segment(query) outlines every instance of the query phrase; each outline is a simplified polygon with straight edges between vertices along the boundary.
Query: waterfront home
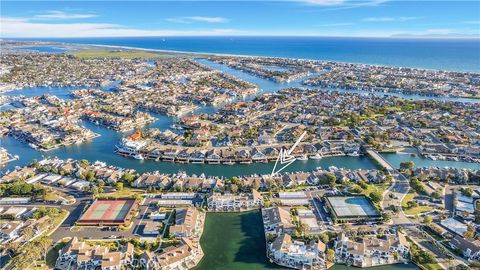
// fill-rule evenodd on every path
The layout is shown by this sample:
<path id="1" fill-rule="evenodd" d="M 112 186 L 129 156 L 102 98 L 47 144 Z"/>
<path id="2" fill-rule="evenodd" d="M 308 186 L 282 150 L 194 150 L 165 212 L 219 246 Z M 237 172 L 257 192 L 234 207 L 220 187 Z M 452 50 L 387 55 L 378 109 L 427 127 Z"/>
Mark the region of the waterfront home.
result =
<path id="1" fill-rule="evenodd" d="M 169 176 L 162 174 L 161 174 L 157 171 L 150 173 L 145 173 L 139 176 L 132 184 L 133 187 L 147 188 L 148 187 L 166 188 L 166 187 L 170 186 L 171 180 Z"/>
<path id="2" fill-rule="evenodd" d="M 414 175 L 421 179 L 436 179 L 442 181 L 453 181 L 460 184 L 469 182 L 470 175 L 474 176 L 475 175 L 480 175 L 480 170 L 474 170 L 455 168 L 449 168 L 427 167 L 420 167 L 415 169 Z"/>
<path id="3" fill-rule="evenodd" d="M 163 249 L 160 253 L 146 251 L 141 255 L 139 261 L 140 265 L 143 269 L 158 270 L 186 270 L 194 267 L 199 262 L 203 255 L 201 248 L 197 240 L 193 240 L 188 238 L 181 238 L 180 243 L 174 246 L 169 246 Z"/>
<path id="4" fill-rule="evenodd" d="M 381 238 L 375 236 L 371 237 L 364 237 L 358 241 L 349 238 L 344 233 L 340 233 L 334 245 L 336 257 L 336 262 L 359 267 L 369 267 L 404 262 L 409 255 L 410 245 L 403 234 L 397 231 L 396 235 L 388 235 Z"/>
<path id="5" fill-rule="evenodd" d="M 206 152 L 206 157 L 205 161 L 209 164 L 219 164 L 220 162 L 221 157 L 214 148 Z"/>
<path id="6" fill-rule="evenodd" d="M 134 155 L 138 153 L 142 148 L 146 146 L 146 141 L 132 140 L 128 140 L 130 139 L 123 138 L 118 148 L 118 153 L 121 154 L 130 155 Z"/>
<path id="7" fill-rule="evenodd" d="M 250 175 L 252 176 L 247 176 L 243 177 L 244 185 L 250 187 L 254 188 L 252 189 L 265 190 L 266 186 L 266 177 L 257 175 Z"/>
<path id="8" fill-rule="evenodd" d="M 264 227 L 266 233 L 277 233 L 275 234 L 289 233 L 295 230 L 296 226 L 293 223 L 292 217 L 290 212 L 288 209 L 281 207 L 273 207 L 267 208 L 262 209 L 262 215 Z"/>
<path id="9" fill-rule="evenodd" d="M 12 159 L 11 158 L 6 149 L 5 149 L 1 147 L 0 148 L 0 165 L 1 165 L 8 162 L 8 161 Z"/>
<path id="10" fill-rule="evenodd" d="M 34 175 L 35 171 L 35 169 L 30 167 L 24 167 L 20 169 L 12 171 L 1 177 L 0 180 L 1 183 L 9 183 L 14 181 L 19 180 L 27 179 Z"/>
<path id="11" fill-rule="evenodd" d="M 326 255 L 325 257 L 326 245 L 320 241 L 317 242 L 313 241 L 307 244 L 303 241 L 293 240 L 289 234 L 281 233 L 267 248 L 268 257 L 275 263 L 286 267 L 298 269 L 326 269 Z"/>
<path id="12" fill-rule="evenodd" d="M 296 185 L 303 185 L 308 183 L 311 176 L 311 173 L 296 172 L 294 173 L 285 173 L 282 178 L 283 182 L 283 186 L 288 188 L 293 186 Z"/>
<path id="13" fill-rule="evenodd" d="M 60 250 L 55 266 L 56 269 L 65 270 L 72 269 L 72 266 L 78 269 L 91 269 L 114 270 L 121 270 L 128 266 L 133 262 L 134 252 L 134 246 L 130 243 L 128 243 L 122 247 L 119 251 L 111 252 L 108 247 L 96 245 L 92 246 L 83 241 L 79 241 L 77 237 L 73 237 L 67 244 L 67 245 Z"/>
<path id="14" fill-rule="evenodd" d="M 200 229 L 201 221 L 198 215 L 199 215 L 198 210 L 194 207 L 188 207 L 181 209 L 176 209 L 175 218 L 175 225 L 170 226 L 169 230 L 170 234 L 174 235 L 176 237 L 191 237 L 197 234 Z"/>
<path id="15" fill-rule="evenodd" d="M 242 194 L 238 195 L 230 194 L 226 194 L 214 193 L 207 198 L 207 203 L 209 211 L 243 211 L 261 207 L 263 204 L 263 197 L 257 190 L 252 190 L 251 194 Z"/>
<path id="16" fill-rule="evenodd" d="M 348 177 L 350 180 L 354 180 L 355 182 L 362 181 L 366 182 L 367 183 L 383 183 L 386 178 L 385 174 L 382 173 L 378 170 L 356 170 L 348 173 Z"/>

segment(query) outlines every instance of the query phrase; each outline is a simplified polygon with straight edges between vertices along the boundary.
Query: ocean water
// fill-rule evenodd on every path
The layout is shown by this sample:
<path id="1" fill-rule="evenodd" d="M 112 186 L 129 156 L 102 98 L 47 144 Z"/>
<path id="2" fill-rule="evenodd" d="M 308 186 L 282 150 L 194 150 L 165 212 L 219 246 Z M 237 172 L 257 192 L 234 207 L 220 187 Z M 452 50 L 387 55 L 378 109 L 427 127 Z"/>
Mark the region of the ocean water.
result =
<path id="1" fill-rule="evenodd" d="M 251 55 L 311 59 L 372 64 L 458 71 L 480 72 L 480 39 L 422 39 L 378 38 L 350 38 L 328 37 L 110 37 L 108 38 L 70 38 L 40 39 L 46 41 L 55 41 L 71 43 L 107 45 L 183 51 Z"/>

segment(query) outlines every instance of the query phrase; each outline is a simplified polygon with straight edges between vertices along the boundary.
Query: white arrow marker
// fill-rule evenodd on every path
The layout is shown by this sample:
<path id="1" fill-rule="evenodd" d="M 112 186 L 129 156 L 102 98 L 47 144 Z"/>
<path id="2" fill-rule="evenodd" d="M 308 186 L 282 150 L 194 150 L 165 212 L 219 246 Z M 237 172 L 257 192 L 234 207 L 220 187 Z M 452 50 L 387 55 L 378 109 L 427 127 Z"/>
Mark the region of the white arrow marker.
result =
<path id="1" fill-rule="evenodd" d="M 295 157 L 291 155 L 293 151 L 298 145 L 306 134 L 306 131 L 304 131 L 291 148 L 287 151 L 282 148 L 280 151 L 279 156 L 278 156 L 271 174 L 272 178 L 274 176 L 283 170 L 295 161 L 296 159 Z M 286 164 L 281 168 L 277 171 L 275 171 L 280 160 L 280 164 Z"/>

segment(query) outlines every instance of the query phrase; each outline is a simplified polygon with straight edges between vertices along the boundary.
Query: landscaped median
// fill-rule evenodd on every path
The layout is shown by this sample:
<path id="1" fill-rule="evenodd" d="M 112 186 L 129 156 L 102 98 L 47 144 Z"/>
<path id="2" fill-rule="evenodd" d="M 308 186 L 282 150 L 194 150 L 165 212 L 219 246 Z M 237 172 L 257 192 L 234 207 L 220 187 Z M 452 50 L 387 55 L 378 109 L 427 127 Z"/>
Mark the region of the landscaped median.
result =
<path id="1" fill-rule="evenodd" d="M 416 192 L 411 189 L 408 194 L 406 194 L 402 201 L 402 207 L 406 216 L 413 216 L 424 213 L 429 212 L 433 210 L 433 208 L 429 206 L 424 206 L 420 205 L 414 201 L 414 197 L 418 195 Z"/>

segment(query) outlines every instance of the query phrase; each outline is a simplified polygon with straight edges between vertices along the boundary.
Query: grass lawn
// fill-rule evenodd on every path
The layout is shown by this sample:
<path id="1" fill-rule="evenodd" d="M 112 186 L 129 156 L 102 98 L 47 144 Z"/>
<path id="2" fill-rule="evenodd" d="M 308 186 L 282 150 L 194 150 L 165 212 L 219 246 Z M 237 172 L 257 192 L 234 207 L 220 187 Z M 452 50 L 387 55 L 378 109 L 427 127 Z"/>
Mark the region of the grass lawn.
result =
<path id="1" fill-rule="evenodd" d="M 99 241 L 91 240 L 86 240 L 84 241 L 90 245 L 95 246 L 95 245 L 102 246 L 109 248 L 110 251 L 114 251 L 118 249 L 119 246 L 118 241 L 119 240 L 103 240 Z"/>
<path id="2" fill-rule="evenodd" d="M 415 193 L 410 191 L 408 191 L 410 192 L 406 194 L 402 201 L 402 203 L 401 203 L 403 208 L 408 208 L 408 202 L 412 201 L 415 195 Z"/>
<path id="3" fill-rule="evenodd" d="M 83 59 L 106 58 L 123 58 L 127 59 L 140 58 L 145 59 L 158 58 L 162 58 L 179 57 L 174 55 L 167 55 L 156 53 L 143 51 L 121 50 L 123 51 L 113 50 L 81 50 L 77 51 L 74 51 L 70 53 L 75 56 Z"/>
<path id="4" fill-rule="evenodd" d="M 62 199 L 64 198 L 59 195 L 53 192 L 50 192 L 46 194 L 44 198 L 45 201 L 57 201 L 64 200 Z"/>
<path id="5" fill-rule="evenodd" d="M 443 268 L 437 263 L 431 263 L 429 264 L 425 264 L 421 265 L 426 268 L 424 269 L 431 270 L 442 270 Z"/>
<path id="6" fill-rule="evenodd" d="M 110 193 L 106 193 L 98 194 L 97 198 L 128 198 L 133 197 L 137 195 L 143 194 L 145 191 L 140 189 L 136 189 L 130 188 L 125 187 L 122 191 L 117 191 Z"/>
<path id="7" fill-rule="evenodd" d="M 382 194 L 389 186 L 389 184 L 367 184 L 367 185 L 366 189 L 361 188 L 360 186 L 354 183 L 352 185 L 351 183 L 351 188 L 359 187 L 362 191 L 360 194 L 362 194 L 368 196 L 373 192 L 377 191 L 381 193 Z"/>
<path id="8" fill-rule="evenodd" d="M 420 205 L 416 207 L 409 208 L 408 206 L 408 202 L 413 201 L 413 199 L 417 194 L 414 192 L 410 191 L 403 199 L 401 204 L 405 214 L 408 215 L 417 215 L 424 212 L 428 212 L 433 210 L 433 208 L 429 206 L 422 206 Z"/>
<path id="9" fill-rule="evenodd" d="M 52 219 L 52 223 L 53 225 L 46 231 L 46 235 L 48 235 L 53 232 L 56 228 L 56 226 L 62 222 L 68 216 L 70 212 L 66 210 L 61 210 L 60 214 Z"/>

